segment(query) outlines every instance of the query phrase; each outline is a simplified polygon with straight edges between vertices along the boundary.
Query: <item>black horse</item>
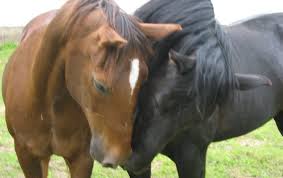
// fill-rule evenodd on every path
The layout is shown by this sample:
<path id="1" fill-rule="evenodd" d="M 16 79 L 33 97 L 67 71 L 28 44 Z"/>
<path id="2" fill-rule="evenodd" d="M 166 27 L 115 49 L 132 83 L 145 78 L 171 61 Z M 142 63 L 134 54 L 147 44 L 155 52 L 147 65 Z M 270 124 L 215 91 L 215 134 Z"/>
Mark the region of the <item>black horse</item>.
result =
<path id="1" fill-rule="evenodd" d="M 183 31 L 174 35 L 167 39 L 156 44 L 156 55 L 152 61 L 149 78 L 141 90 L 133 134 L 133 154 L 125 165 L 126 169 L 137 173 L 148 168 L 154 157 L 160 152 L 170 157 L 176 164 L 179 176 L 197 178 L 205 176 L 205 161 L 208 145 L 212 142 L 227 139 L 245 134 L 259 127 L 274 117 L 279 129 L 283 135 L 283 15 L 283 14 L 275 14 L 262 16 L 231 26 L 221 26 L 215 21 L 213 6 L 209 0 L 152 0 L 136 12 L 136 15 L 146 22 L 171 23 L 178 23 L 182 25 Z M 139 177 L 149 176 L 150 172 L 148 170 Z M 169 55 L 170 48 L 174 49 Z"/>

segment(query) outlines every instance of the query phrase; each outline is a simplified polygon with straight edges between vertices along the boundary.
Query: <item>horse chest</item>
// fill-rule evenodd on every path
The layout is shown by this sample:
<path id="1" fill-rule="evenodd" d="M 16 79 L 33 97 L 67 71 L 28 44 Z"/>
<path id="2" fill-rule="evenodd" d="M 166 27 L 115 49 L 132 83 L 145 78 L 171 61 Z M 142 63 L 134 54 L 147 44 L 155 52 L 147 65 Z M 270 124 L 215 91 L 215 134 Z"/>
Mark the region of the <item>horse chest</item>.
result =
<path id="1" fill-rule="evenodd" d="M 88 127 L 87 121 L 84 116 L 77 104 L 69 99 L 61 99 L 54 102 L 51 120 L 51 146 L 54 153 L 60 155 L 67 157 L 71 156 L 81 150 L 89 149 L 90 131 Z"/>

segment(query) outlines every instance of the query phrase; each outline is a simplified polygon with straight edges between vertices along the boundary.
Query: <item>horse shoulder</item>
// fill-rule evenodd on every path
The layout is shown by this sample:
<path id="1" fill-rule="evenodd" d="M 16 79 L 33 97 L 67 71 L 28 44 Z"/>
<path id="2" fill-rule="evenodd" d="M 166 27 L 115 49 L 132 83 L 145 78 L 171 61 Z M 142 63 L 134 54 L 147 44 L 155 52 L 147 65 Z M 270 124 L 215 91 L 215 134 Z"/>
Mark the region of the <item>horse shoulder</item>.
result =
<path id="1" fill-rule="evenodd" d="M 57 10 L 54 10 L 47 12 L 40 15 L 36 17 L 27 24 L 23 30 L 21 39 L 19 45 L 10 58 L 5 67 L 5 69 L 3 77 L 3 87 L 2 89 L 4 98 L 6 94 L 6 86 L 8 81 L 6 80 L 10 77 L 10 73 L 16 74 L 14 73 L 18 72 L 12 68 L 16 68 L 20 67 L 22 69 L 27 69 L 32 66 L 31 65 L 32 61 L 33 58 L 34 60 L 37 47 L 38 47 L 46 27 L 50 22 L 56 14 Z M 20 63 L 22 64 L 17 64 Z M 26 65 L 24 64 L 27 63 Z"/>
<path id="2" fill-rule="evenodd" d="M 33 83 L 32 77 L 33 65 L 36 59 L 37 53 L 45 31 L 47 27 L 47 25 L 55 15 L 56 11 L 51 11 L 37 17 L 30 22 L 25 28 L 23 33 L 23 37 L 18 46 L 8 61 L 3 76 L 3 85 L 2 90 L 3 96 L 5 103 L 7 120 L 14 120 L 10 123 L 20 122 L 24 122 L 24 120 L 28 118 L 30 119 L 36 117 L 40 115 L 37 110 L 35 106 L 35 102 L 37 98 L 34 95 Z"/>

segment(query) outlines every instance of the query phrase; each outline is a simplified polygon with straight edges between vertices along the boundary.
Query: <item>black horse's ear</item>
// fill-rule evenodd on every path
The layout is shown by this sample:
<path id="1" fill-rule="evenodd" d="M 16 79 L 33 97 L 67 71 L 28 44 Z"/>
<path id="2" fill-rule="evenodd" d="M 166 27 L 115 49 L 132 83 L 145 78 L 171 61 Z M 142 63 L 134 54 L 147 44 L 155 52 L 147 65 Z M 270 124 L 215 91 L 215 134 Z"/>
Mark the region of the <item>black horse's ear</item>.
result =
<path id="1" fill-rule="evenodd" d="M 176 63 L 177 67 L 181 74 L 183 74 L 189 71 L 195 66 L 196 62 L 196 58 L 195 54 L 193 54 L 189 56 L 184 55 L 175 51 L 176 50 L 171 49 L 169 53 L 169 59 L 170 59 Z"/>
<path id="2" fill-rule="evenodd" d="M 261 75 L 243 74 L 236 73 L 235 75 L 238 82 L 237 87 L 237 89 L 242 90 L 248 90 L 256 88 L 262 86 L 272 86 L 272 83 L 270 79 L 265 76 Z"/>

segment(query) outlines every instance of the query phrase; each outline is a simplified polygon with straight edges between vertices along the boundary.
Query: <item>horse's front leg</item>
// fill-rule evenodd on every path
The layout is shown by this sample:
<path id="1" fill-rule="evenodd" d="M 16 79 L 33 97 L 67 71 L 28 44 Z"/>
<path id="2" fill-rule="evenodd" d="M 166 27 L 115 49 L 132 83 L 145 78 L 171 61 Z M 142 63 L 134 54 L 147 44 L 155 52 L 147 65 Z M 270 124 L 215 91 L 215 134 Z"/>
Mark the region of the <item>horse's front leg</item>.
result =
<path id="1" fill-rule="evenodd" d="M 92 171 L 93 167 L 93 161 L 90 156 L 89 153 L 82 153 L 74 157 L 70 158 L 64 158 L 69 168 L 71 176 L 71 178 L 90 178 L 91 176 Z"/>
<path id="2" fill-rule="evenodd" d="M 169 157 L 175 162 L 177 169 L 179 177 L 180 178 L 205 178 L 205 172 L 206 156 L 208 145 L 202 146 L 197 145 L 189 141 L 189 139 L 187 139 L 183 142 L 178 144 L 168 145 L 166 149 L 164 150 L 163 154 L 167 155 Z M 169 147 L 170 149 L 167 148 Z"/>

